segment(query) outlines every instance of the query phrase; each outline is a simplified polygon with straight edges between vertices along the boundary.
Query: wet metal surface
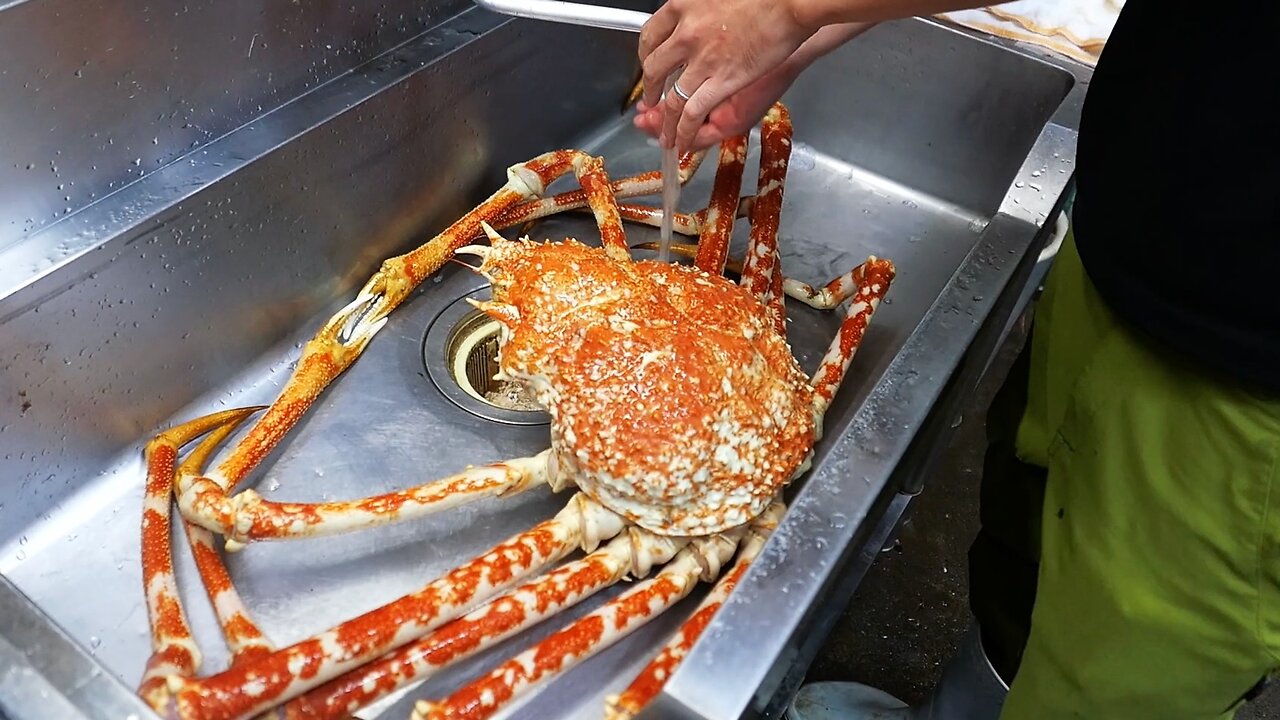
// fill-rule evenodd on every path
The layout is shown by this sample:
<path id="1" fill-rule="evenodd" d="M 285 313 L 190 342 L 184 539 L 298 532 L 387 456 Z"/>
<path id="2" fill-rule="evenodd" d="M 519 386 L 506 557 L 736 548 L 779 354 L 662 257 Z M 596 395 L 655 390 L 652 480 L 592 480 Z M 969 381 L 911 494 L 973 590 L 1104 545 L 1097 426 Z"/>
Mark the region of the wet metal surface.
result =
<path id="1" fill-rule="evenodd" d="M 448 0 L 416 4 L 393 1 L 286 2 L 265 4 L 240 0 L 189 0 L 179 3 L 150 3 L 143 0 L 30 0 L 0 3 L 0 94 L 5 100 L 0 117 L 0 249 L 51 224 L 226 133 L 390 49 L 468 7 L 466 0 Z"/>
<path id="2" fill-rule="evenodd" d="M 999 355 L 993 367 L 955 421 L 955 434 L 927 488 L 913 500 L 897 528 L 847 606 L 810 669 L 806 681 L 855 680 L 871 684 L 913 705 L 925 699 L 970 623 L 967 595 L 967 552 L 978 529 L 978 492 L 985 446 L 985 411 L 1025 338 L 1019 326 Z"/>
<path id="3" fill-rule="evenodd" d="M 0 473 L 10 480 L 0 493 L 0 569 L 113 675 L 134 685 L 149 652 L 138 562 L 142 441 L 156 429 L 213 410 L 270 401 L 288 375 L 300 345 L 379 263 L 447 224 L 498 185 L 505 166 L 566 143 L 601 154 L 614 178 L 657 167 L 659 151 L 616 112 L 635 70 L 633 38 L 540 23 L 500 23 L 470 13 L 214 144 L 187 168 L 176 163 L 133 185 L 118 208 L 95 207 L 0 257 L 1 319 Z M 900 273 L 828 415 L 813 471 L 796 485 L 793 511 L 670 685 L 658 712 L 669 716 L 734 718 L 768 700 L 776 667 L 805 662 L 793 644 L 805 629 L 812 603 L 874 527 L 893 468 L 991 309 L 1068 180 L 1069 172 L 1050 175 L 1040 197 L 1016 202 L 1014 185 L 1073 150 L 1077 100 L 1070 73 L 929 22 L 887 24 L 831 56 L 786 98 L 797 124 L 780 236 L 785 273 L 808 283 L 824 283 L 873 254 L 893 258 Z M 465 411 L 439 392 L 423 365 L 425 329 L 447 306 L 484 283 L 453 263 L 423 284 L 249 482 L 270 499 L 310 501 L 359 497 L 416 484 L 475 464 L 532 454 L 548 443 L 546 426 L 498 424 Z M 560 508 L 565 500 L 542 488 L 513 498 L 483 502 L 418 522 L 335 538 L 256 544 L 227 558 L 241 593 L 271 639 L 284 645 L 393 599 Z M 623 686 L 701 593 L 513 709 L 508 717 L 598 717 L 603 696 Z M 803 368 L 814 370 L 841 317 L 791 305 L 788 336 Z M 179 552 L 179 581 L 210 672 L 227 659 L 188 557 Z M 559 626 L 562 618 L 426 682 L 411 697 L 442 695 L 489 667 L 493 653 L 509 654 Z M 589 216 L 574 214 L 538 224 L 534 237 L 595 239 Z M 684 211 L 705 205 L 714 170 L 710 161 L 681 194 Z M 863 102 L 830 97 L 829 86 L 847 80 Z M 632 228 L 631 243 L 656 239 L 656 228 Z M 410 700 L 392 698 L 389 718 L 407 715 Z M 514 81 L 509 68 L 519 65 L 539 82 Z M 570 57 L 537 49 L 572 44 Z M 754 148 L 743 188 L 754 187 Z M 587 612 L 615 589 L 568 614 Z"/>

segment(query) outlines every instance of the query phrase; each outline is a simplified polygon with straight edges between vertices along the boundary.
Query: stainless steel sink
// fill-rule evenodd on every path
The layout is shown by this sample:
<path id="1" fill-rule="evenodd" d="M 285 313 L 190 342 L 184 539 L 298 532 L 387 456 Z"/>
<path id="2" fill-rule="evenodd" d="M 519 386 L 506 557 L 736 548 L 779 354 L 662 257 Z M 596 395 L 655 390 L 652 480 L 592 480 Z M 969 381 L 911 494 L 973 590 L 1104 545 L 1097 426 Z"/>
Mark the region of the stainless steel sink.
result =
<path id="1" fill-rule="evenodd" d="M 37 668 L 52 654 L 80 657 L 119 681 L 81 705 L 109 706 L 109 695 L 136 684 L 150 650 L 140 577 L 141 443 L 158 429 L 212 410 L 271 401 L 303 343 L 382 260 L 427 238 L 500 184 L 505 167 L 556 146 L 578 146 L 604 156 L 612 177 L 657 168 L 660 154 L 618 112 L 636 70 L 633 35 L 505 19 L 473 9 L 26 238 L 0 246 L 0 572 L 70 637 L 67 648 L 49 640 L 24 652 Z M 910 462 L 953 397 L 975 381 L 995 336 L 1009 319 L 1071 176 L 1080 96 L 1088 70 L 926 20 L 884 24 L 814 67 L 786 96 L 797 129 L 780 234 L 787 275 L 822 283 L 873 254 L 893 258 L 900 274 L 830 412 L 813 470 L 797 484 L 785 523 L 653 709 L 661 717 L 731 718 L 769 714 L 808 660 L 828 614 L 849 597 L 863 551 L 893 503 Z M 434 351 L 426 333 L 459 297 L 484 290 L 478 277 L 452 265 L 424 284 L 260 471 L 254 486 L 271 499 L 315 500 L 365 496 L 424 481 L 463 467 L 535 452 L 548 444 L 545 424 L 499 422 L 470 412 L 443 393 L 426 369 Z M 396 597 L 560 507 L 565 498 L 539 490 L 400 526 L 339 538 L 253 545 L 228 560 L 244 598 L 274 642 L 286 644 Z M 696 595 L 671 614 L 530 697 L 507 717 L 598 717 L 604 696 L 622 686 L 695 602 Z M 185 551 L 179 551 L 179 579 L 211 672 L 223 667 L 227 657 Z M 792 305 L 788 331 L 805 369 L 813 370 L 841 317 Z M 494 651 L 368 711 L 404 718 L 414 698 L 444 694 L 493 663 Z M 591 238 L 589 217 L 573 215 L 540 223 L 535 236 Z M 681 195 L 686 210 L 705 204 L 714 170 L 710 161 Z M 554 622 L 503 644 L 495 653 L 511 653 L 554 628 Z M 632 227 L 633 243 L 656 238 L 656 229 Z M 743 188 L 754 187 L 754 151 Z"/>

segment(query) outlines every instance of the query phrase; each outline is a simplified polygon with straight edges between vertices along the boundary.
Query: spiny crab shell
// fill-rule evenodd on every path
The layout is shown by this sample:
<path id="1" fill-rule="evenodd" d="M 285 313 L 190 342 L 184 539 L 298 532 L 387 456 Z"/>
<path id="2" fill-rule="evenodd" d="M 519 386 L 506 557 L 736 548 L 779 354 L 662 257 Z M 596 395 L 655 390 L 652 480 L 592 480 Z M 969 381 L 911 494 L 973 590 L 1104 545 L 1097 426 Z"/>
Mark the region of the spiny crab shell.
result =
<path id="1" fill-rule="evenodd" d="M 499 366 L 502 377 L 527 383 L 550 414 L 553 474 L 567 475 L 583 492 L 638 526 L 662 535 L 702 536 L 717 533 L 742 524 L 761 514 L 780 489 L 809 462 L 816 426 L 812 388 L 765 307 L 748 292 L 723 277 L 682 265 L 611 258 L 606 251 L 571 240 L 543 243 L 494 239 L 478 271 L 492 282 L 492 301 L 475 304 L 501 323 Z"/>

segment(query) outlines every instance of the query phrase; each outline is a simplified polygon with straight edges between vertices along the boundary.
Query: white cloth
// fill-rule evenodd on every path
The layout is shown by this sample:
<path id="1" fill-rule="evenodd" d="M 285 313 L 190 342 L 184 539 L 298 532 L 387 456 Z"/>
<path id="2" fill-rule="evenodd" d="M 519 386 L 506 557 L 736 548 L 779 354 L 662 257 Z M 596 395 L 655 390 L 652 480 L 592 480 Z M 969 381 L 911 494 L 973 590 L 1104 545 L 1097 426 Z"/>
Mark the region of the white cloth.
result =
<path id="1" fill-rule="evenodd" d="M 1047 48 L 1089 65 L 1095 64 L 1123 5 L 1123 0 L 1016 0 L 1011 2 L 979 9 L 967 10 L 941 14 L 940 18 L 977 30 L 1009 39 L 1031 43 Z"/>

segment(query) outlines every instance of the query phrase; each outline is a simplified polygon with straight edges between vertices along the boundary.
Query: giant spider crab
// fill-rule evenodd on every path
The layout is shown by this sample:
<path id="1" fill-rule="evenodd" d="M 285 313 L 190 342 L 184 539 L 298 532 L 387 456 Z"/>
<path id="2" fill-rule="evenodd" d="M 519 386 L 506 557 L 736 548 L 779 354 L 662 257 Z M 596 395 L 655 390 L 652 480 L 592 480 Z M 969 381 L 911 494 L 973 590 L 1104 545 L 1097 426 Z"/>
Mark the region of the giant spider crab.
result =
<path id="1" fill-rule="evenodd" d="M 487 718 L 515 696 L 601 650 L 686 596 L 700 580 L 718 582 L 683 627 L 624 692 L 608 700 L 609 717 L 630 717 L 654 697 L 755 557 L 782 514 L 781 490 L 807 467 L 823 418 L 874 311 L 894 276 L 893 263 L 874 257 L 821 289 L 785 280 L 779 267 L 776 237 L 791 140 L 788 112 L 779 103 L 762 121 L 759 184 L 754 198 L 738 199 L 748 136 L 724 140 L 709 208 L 677 219 L 677 229 L 700 239 L 677 249 L 694 259 L 694 266 L 630 260 L 621 219 L 655 223 L 661 219 L 652 208 L 618 204 L 616 198 L 657 192 L 657 172 L 610 183 L 600 159 L 571 149 L 551 152 L 509 169 L 507 185 L 438 236 L 408 254 L 387 260 L 356 297 L 309 341 L 281 395 L 213 472 L 202 470 L 211 455 L 257 407 L 219 412 L 169 429 L 146 444 L 147 490 L 142 527 L 142 562 L 154 650 L 138 692 L 161 714 L 192 720 L 255 717 L 344 717 L 395 689 L 531 626 L 627 576 L 648 578 L 442 701 L 419 702 L 415 718 Z M 306 504 L 268 502 L 252 490 L 231 492 L 289 430 L 331 381 L 352 363 L 401 301 L 456 252 L 481 257 L 477 270 L 491 280 L 494 299 L 477 305 L 502 325 L 500 372 L 529 384 L 551 415 L 551 449 L 534 456 L 475 468 L 407 490 L 353 501 Z M 512 494 L 545 483 L 557 491 L 575 484 L 579 490 L 555 517 L 514 536 L 408 595 L 286 648 L 276 650 L 253 623 L 213 543 L 213 533 L 224 536 L 228 551 L 253 541 L 334 534 L 436 512 L 480 497 Z M 234 658 L 229 669 L 206 678 L 194 677 L 200 659 L 177 594 L 170 545 L 170 508 L 174 495 L 200 575 Z M 826 309 L 851 301 L 839 332 L 812 380 L 801 371 L 785 340 L 784 293 Z M 543 244 L 505 239 L 493 231 L 566 209 L 591 209 L 603 240 L 598 249 L 570 240 Z M 724 278 L 731 229 L 739 215 L 750 215 L 752 227 L 739 285 Z M 543 198 L 548 183 L 573 170 L 582 189 Z M 681 158 L 681 182 L 696 172 L 702 154 Z M 204 440 L 179 464 L 179 449 L 204 435 Z M 586 556 L 547 571 L 579 547 Z M 488 247 L 469 244 L 484 234 Z"/>

